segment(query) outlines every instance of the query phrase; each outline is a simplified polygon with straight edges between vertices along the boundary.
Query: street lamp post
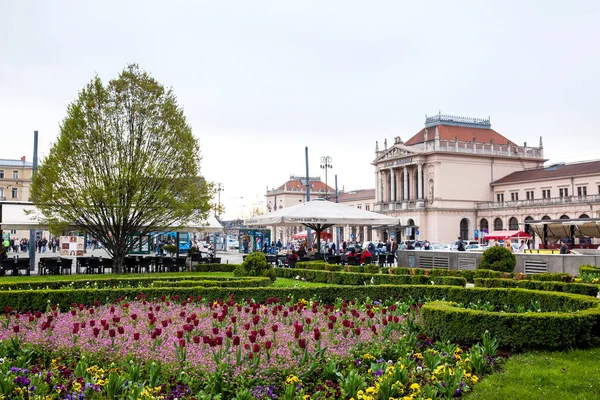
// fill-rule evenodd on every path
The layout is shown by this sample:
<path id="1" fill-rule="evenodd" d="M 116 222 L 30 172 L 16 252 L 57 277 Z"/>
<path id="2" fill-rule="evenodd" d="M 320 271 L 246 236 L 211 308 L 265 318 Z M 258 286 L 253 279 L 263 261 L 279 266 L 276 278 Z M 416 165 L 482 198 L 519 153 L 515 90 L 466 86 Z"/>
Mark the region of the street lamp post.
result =
<path id="1" fill-rule="evenodd" d="M 218 197 L 218 204 L 217 211 L 218 215 L 216 216 L 220 216 L 220 192 L 225 190 L 222 183 L 218 183 L 216 184 L 217 188 L 216 189 Z"/>
<path id="2" fill-rule="evenodd" d="M 321 163 L 320 168 L 325 170 L 325 176 L 326 190 L 325 199 L 328 200 L 328 195 L 327 176 L 327 170 L 331 168 L 332 168 L 331 161 L 332 163 L 332 158 L 328 156 L 322 156 L 321 159 Z"/>

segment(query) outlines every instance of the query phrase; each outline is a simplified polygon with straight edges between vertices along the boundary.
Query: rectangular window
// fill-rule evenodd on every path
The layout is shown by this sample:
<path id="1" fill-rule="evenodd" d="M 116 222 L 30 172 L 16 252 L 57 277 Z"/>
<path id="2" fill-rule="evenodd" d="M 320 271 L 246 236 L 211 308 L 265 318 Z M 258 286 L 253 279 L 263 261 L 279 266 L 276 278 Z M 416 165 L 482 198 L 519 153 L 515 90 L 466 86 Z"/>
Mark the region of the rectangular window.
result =
<path id="1" fill-rule="evenodd" d="M 497 196 L 497 202 L 504 202 L 504 194 L 502 193 L 498 193 Z"/>
<path id="2" fill-rule="evenodd" d="M 543 199 L 549 199 L 550 197 L 550 189 L 546 189 L 542 190 Z"/>
<path id="3" fill-rule="evenodd" d="M 14 179 L 18 179 L 19 177 L 19 171 L 17 170 L 13 170 L 12 178 Z"/>
<path id="4" fill-rule="evenodd" d="M 581 186 L 577 188 L 578 194 L 579 197 L 583 196 L 587 196 L 587 187 L 585 186 Z"/>
<path id="5" fill-rule="evenodd" d="M 518 196 L 518 192 L 511 192 L 511 201 L 517 201 L 519 200 Z"/>
<path id="6" fill-rule="evenodd" d="M 0 179 L 4 179 L 4 170 L 0 170 Z M 599 187 L 599 192 L 600 190 L 600 185 Z"/>
<path id="7" fill-rule="evenodd" d="M 560 188 L 559 191 L 559 197 L 568 197 L 568 188 Z"/>
<path id="8" fill-rule="evenodd" d="M 18 195 L 18 189 L 16 188 L 12 188 L 11 193 L 11 197 L 14 199 L 16 199 Z"/>
<path id="9" fill-rule="evenodd" d="M 365 205 L 365 209 L 366 211 L 370 211 L 370 205 L 366 204 L 368 205 Z"/>
<path id="10" fill-rule="evenodd" d="M 534 191 L 526 191 L 526 199 L 529 200 L 534 200 Z"/>
<path id="11" fill-rule="evenodd" d="M 0 200 L 3 200 L 4 198 L 4 188 L 0 188 Z"/>
<path id="12" fill-rule="evenodd" d="M 357 208 L 360 209 L 363 207 L 361 205 L 357 205 Z"/>

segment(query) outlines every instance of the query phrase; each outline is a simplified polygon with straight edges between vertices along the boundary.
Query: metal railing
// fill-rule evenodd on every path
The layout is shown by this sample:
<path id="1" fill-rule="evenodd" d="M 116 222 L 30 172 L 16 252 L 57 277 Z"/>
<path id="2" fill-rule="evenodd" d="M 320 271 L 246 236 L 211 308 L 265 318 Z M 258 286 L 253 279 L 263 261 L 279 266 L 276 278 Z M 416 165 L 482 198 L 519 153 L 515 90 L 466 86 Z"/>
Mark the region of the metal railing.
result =
<path id="1" fill-rule="evenodd" d="M 485 210 L 507 208 L 529 207 L 542 206 L 567 205 L 576 204 L 581 204 L 600 203 L 600 195 L 589 195 L 585 196 L 579 196 L 557 197 L 543 199 L 523 200 L 516 201 L 494 202 L 477 203 L 477 209 L 481 210 Z"/>

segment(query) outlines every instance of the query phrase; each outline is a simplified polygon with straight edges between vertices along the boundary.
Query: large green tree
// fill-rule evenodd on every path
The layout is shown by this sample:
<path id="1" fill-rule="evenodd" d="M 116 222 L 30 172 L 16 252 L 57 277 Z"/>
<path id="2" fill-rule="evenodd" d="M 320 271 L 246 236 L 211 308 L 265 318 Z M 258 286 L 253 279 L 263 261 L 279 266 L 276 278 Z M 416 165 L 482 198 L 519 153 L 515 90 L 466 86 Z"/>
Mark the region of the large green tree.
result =
<path id="1" fill-rule="evenodd" d="M 60 127 L 60 135 L 39 168 L 31 186 L 31 198 L 50 225 L 86 232 L 102 242 L 112 257 L 115 271 L 121 273 L 124 258 L 138 242 L 132 239 L 136 233 L 145 234 L 201 221 L 205 218 L 211 207 L 210 201 L 214 192 L 213 185 L 202 179 L 200 172 L 200 147 L 172 90 L 165 87 L 136 65 L 130 65 L 116 78 L 105 84 L 97 76 L 81 90 L 76 100 L 68 106 L 67 114 Z"/>

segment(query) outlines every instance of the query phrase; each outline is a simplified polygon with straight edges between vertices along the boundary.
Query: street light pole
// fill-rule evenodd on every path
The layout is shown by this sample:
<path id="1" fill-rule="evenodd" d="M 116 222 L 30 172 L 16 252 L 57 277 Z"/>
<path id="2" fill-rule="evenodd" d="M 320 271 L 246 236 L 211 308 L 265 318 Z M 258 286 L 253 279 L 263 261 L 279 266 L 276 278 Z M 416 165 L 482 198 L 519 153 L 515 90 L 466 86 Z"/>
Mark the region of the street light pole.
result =
<path id="1" fill-rule="evenodd" d="M 220 216 L 220 192 L 225 190 L 222 183 L 216 183 L 217 187 L 216 189 L 218 196 L 218 206 L 217 208 L 218 216 Z"/>
<path id="2" fill-rule="evenodd" d="M 327 175 L 327 170 L 331 168 L 332 168 L 331 161 L 332 163 L 332 158 L 328 156 L 322 156 L 321 159 L 321 163 L 320 168 L 325 170 L 325 176 L 326 190 L 325 199 L 328 200 L 328 194 Z"/>

